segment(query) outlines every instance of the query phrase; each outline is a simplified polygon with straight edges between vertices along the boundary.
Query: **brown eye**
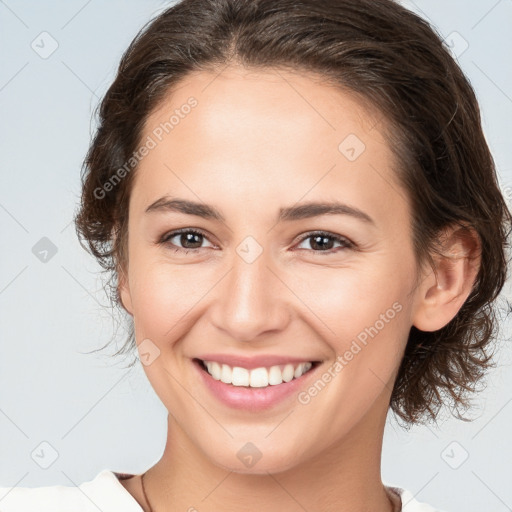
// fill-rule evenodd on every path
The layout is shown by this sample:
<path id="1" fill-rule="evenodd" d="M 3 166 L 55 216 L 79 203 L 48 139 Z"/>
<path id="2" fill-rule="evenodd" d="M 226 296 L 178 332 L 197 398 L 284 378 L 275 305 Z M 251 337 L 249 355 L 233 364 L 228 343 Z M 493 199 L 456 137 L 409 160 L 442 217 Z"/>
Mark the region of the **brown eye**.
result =
<path id="1" fill-rule="evenodd" d="M 202 244 L 202 235 L 195 233 L 188 232 L 190 233 L 182 233 L 178 235 L 180 244 L 183 244 L 185 248 L 189 248 L 194 249 L 200 247 Z"/>
<path id="2" fill-rule="evenodd" d="M 311 233 L 301 239 L 301 243 L 310 239 L 309 248 L 314 252 L 332 253 L 337 251 L 332 249 L 335 244 L 339 244 L 339 248 L 353 248 L 354 244 L 349 240 L 344 237 L 324 232 L 318 232 L 314 233 Z"/>
<path id="3" fill-rule="evenodd" d="M 190 229 L 183 229 L 168 233 L 161 238 L 160 243 L 171 246 L 176 251 L 185 251 L 203 249 L 202 244 L 207 238 L 202 232 Z"/>

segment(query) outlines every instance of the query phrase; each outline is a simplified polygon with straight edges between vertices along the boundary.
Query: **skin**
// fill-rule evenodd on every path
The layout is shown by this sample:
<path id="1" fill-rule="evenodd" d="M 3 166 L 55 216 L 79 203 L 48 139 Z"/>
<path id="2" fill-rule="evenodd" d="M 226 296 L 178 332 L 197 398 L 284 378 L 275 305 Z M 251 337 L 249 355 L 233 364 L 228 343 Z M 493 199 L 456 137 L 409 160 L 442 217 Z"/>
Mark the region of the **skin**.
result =
<path id="1" fill-rule="evenodd" d="M 161 353 L 143 368 L 153 388 L 169 412 L 167 442 L 161 459 L 146 473 L 145 485 L 153 511 L 238 511 L 242 510 L 347 512 L 396 510 L 401 504 L 384 489 L 380 474 L 382 439 L 391 392 L 411 326 L 430 331 L 441 328 L 453 318 L 469 294 L 479 265 L 476 238 L 447 229 L 444 240 L 452 259 L 437 259 L 437 277 L 429 267 L 419 275 L 412 244 L 410 204 L 394 173 L 396 163 L 384 137 L 382 120 L 352 97 L 306 73 L 271 70 L 250 70 L 231 66 L 218 75 L 203 71 L 188 75 L 148 118 L 141 141 L 193 96 L 199 103 L 139 163 L 130 199 L 128 233 L 128 263 L 120 275 L 120 294 L 124 307 L 133 316 L 137 343 L 148 339 Z M 401 309 L 308 404 L 300 404 L 296 395 L 263 412 L 231 409 L 214 398 L 198 378 L 191 359 L 206 352 L 246 355 L 266 354 L 294 356 L 323 361 L 319 376 L 327 371 L 365 328 L 373 325 L 396 303 Z M 343 213 L 275 223 L 279 209 L 310 201 L 326 202 L 336 200 L 363 211 L 373 223 Z M 222 213 L 224 221 L 164 210 L 145 213 L 147 207 L 165 195 L 212 205 Z M 352 162 L 337 148 L 349 134 L 355 134 L 366 146 L 361 155 Z M 238 245 L 251 235 L 264 251 L 250 264 L 237 254 Z M 332 238 L 325 250 L 305 235 L 317 229 L 345 238 L 356 245 L 346 247 Z M 260 460 L 248 469 L 236 455 L 249 440 L 263 454 Z M 197 228 L 206 234 L 190 244 L 180 235 L 159 243 L 165 234 L 181 228 Z M 140 475 L 121 482 L 144 509 L 150 510 L 141 492 Z"/>

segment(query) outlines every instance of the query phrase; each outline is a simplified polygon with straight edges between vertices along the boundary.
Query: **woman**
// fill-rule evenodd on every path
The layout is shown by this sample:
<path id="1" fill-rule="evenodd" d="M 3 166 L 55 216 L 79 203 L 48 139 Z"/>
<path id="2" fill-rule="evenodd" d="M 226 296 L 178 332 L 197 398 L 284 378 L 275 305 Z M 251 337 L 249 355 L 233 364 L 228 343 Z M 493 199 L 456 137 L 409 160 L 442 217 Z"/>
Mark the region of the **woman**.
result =
<path id="1" fill-rule="evenodd" d="M 442 405 L 465 406 L 468 393 L 489 364 L 488 348 L 496 336 L 493 307 L 507 275 L 506 247 L 512 220 L 498 186 L 493 161 L 482 132 L 478 107 L 472 88 L 438 37 L 424 21 L 391 0 L 184 0 L 164 12 L 141 31 L 124 54 L 116 78 L 101 104 L 99 125 L 85 161 L 81 207 L 75 222 L 84 244 L 111 275 L 116 299 L 134 320 L 127 348 L 136 346 L 147 377 L 169 412 L 167 445 L 160 460 L 140 476 L 105 471 L 77 488 L 14 489 L 1 501 L 3 511 L 44 510 L 223 511 L 432 511 L 436 508 L 418 502 L 408 490 L 381 482 L 380 469 L 383 430 L 389 408 L 407 424 L 434 419 Z"/>

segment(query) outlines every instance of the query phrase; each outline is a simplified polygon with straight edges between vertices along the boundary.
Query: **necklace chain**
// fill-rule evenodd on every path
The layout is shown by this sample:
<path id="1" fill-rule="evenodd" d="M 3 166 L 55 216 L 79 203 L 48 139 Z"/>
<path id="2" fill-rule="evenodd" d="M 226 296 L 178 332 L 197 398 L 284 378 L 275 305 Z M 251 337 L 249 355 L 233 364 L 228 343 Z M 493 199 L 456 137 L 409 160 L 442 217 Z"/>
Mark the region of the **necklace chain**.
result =
<path id="1" fill-rule="evenodd" d="M 151 505 L 147 496 L 144 484 L 144 476 L 146 475 L 146 471 L 141 477 L 141 481 L 144 498 L 149 508 L 149 512 L 153 512 Z"/>

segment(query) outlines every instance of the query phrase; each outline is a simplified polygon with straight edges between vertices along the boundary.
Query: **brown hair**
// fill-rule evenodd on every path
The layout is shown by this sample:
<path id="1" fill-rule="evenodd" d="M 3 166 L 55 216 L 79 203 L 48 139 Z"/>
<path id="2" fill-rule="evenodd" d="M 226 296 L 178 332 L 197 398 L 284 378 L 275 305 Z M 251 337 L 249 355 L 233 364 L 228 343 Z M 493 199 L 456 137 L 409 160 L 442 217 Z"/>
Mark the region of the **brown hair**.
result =
<path id="1" fill-rule="evenodd" d="M 391 0 L 183 0 L 162 13 L 141 29 L 124 54 L 115 79 L 100 104 L 98 127 L 84 162 L 81 206 L 76 217 L 77 234 L 109 274 L 113 303 L 119 305 L 117 286 L 118 273 L 126 262 L 127 219 L 131 185 L 135 169 L 118 175 L 138 146 L 145 121 L 171 89 L 191 71 L 219 70 L 231 63 L 254 68 L 278 68 L 312 72 L 355 94 L 382 114 L 389 128 L 389 141 L 399 163 L 398 176 L 408 194 L 413 210 L 413 241 L 418 262 L 433 262 L 437 236 L 443 227 L 455 223 L 473 228 L 481 239 L 482 263 L 472 292 L 453 320 L 436 332 L 424 332 L 412 327 L 391 397 L 390 408 L 407 423 L 419 422 L 426 416 L 434 420 L 443 402 L 453 404 L 460 420 L 459 407 L 468 408 L 467 395 L 491 365 L 490 342 L 496 337 L 498 326 L 495 301 L 507 278 L 507 250 L 512 218 L 498 185 L 494 162 L 482 132 L 479 107 L 470 83 L 428 23 Z M 125 347 L 134 348 L 133 325 Z"/>

